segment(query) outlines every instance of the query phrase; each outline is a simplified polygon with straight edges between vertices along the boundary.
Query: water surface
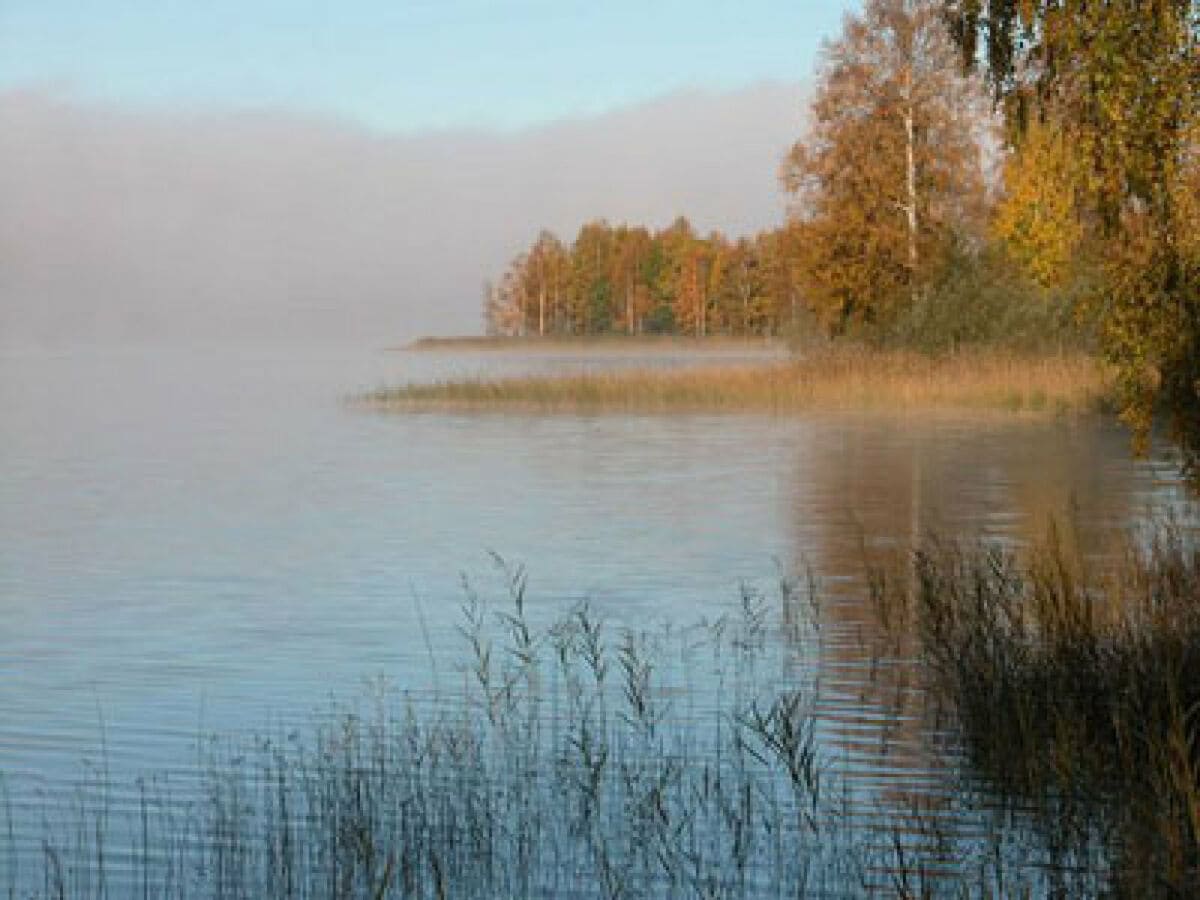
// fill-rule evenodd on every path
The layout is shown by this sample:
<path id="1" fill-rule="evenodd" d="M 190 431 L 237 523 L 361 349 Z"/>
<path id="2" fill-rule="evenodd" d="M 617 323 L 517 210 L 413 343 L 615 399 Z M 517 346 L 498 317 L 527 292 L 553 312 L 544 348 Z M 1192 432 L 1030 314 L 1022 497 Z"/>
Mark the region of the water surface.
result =
<path id="1" fill-rule="evenodd" d="M 125 348 L 6 351 L 0 358 L 0 762 L 24 848 L 33 848 L 46 800 L 70 790 L 88 759 L 108 770 L 115 809 L 134 809 L 138 774 L 194 767 L 198 735 L 288 731 L 336 703 L 355 703 L 368 681 L 382 677 L 403 690 L 427 694 L 458 675 L 463 577 L 489 591 L 499 586 L 490 552 L 529 568 L 531 616 L 547 622 L 586 597 L 613 624 L 690 623 L 729 611 L 743 582 L 769 584 L 777 570 L 812 565 L 832 599 L 821 609 L 828 626 L 821 647 L 797 647 L 796 656 L 821 673 L 824 749 L 862 790 L 878 795 L 946 789 L 918 716 L 904 717 L 906 678 L 879 676 L 864 650 L 861 631 L 870 625 L 858 577 L 865 553 L 902 550 L 929 531 L 1023 542 L 1067 511 L 1086 547 L 1100 553 L 1112 535 L 1156 507 L 1181 501 L 1169 460 L 1131 461 L 1126 436 L 1112 424 L 1005 416 L 812 414 L 803 416 L 377 413 L 343 403 L 348 393 L 409 379 L 634 364 L 626 355 L 396 353 L 357 348 Z M 695 355 L 663 353 L 655 365 L 692 365 Z M 884 720 L 891 721 L 887 753 L 880 752 Z"/>

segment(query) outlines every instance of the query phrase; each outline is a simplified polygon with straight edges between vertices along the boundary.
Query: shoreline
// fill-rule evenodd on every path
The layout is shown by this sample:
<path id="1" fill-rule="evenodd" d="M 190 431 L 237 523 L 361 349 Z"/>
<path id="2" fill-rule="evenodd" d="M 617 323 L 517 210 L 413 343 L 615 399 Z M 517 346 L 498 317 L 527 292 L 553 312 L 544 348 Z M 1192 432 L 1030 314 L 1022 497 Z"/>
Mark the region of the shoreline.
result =
<path id="1" fill-rule="evenodd" d="M 527 336 L 523 337 L 451 335 L 419 337 L 405 344 L 387 347 L 387 351 L 402 352 L 477 351 L 486 352 L 518 351 L 523 352 L 547 352 L 567 350 L 616 350 L 634 352 L 683 351 L 689 352 L 732 351 L 784 353 L 789 349 L 786 339 L 779 337 L 739 337 L 722 335 L 702 337 L 671 335 L 647 335 Z"/>

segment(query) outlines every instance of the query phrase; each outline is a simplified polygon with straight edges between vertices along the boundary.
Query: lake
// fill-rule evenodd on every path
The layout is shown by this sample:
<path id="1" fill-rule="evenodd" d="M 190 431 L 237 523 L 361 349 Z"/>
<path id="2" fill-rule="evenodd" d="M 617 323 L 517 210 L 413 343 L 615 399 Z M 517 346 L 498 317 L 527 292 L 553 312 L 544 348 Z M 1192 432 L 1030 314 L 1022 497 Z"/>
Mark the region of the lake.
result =
<path id="1" fill-rule="evenodd" d="M 1130 459 L 1127 436 L 1114 424 L 998 415 L 817 413 L 801 416 L 372 412 L 343 402 L 350 394 L 384 384 L 453 376 L 646 364 L 623 353 L 435 354 L 305 345 L 287 348 L 136 347 L 8 350 L 0 354 L 0 763 L 24 878 L 37 871 L 47 808 L 64 809 L 77 786 L 102 766 L 115 816 L 135 814 L 139 775 L 173 771 L 185 783 L 200 737 L 290 732 L 364 697 L 381 679 L 419 698 L 461 679 L 463 579 L 487 594 L 504 589 L 491 553 L 527 568 L 530 618 L 547 624 L 583 600 L 616 627 L 710 621 L 736 607 L 743 583 L 770 588 L 779 572 L 813 567 L 825 592 L 822 645 L 797 651 L 821 678 L 820 741 L 832 765 L 870 796 L 944 791 L 943 766 L 914 718 L 897 730 L 884 714 L 910 686 L 875 672 L 855 634 L 868 627 L 861 580 L 863 553 L 902 552 L 922 535 L 980 536 L 1017 545 L 1042 535 L 1052 517 L 1068 515 L 1086 549 L 1101 554 L 1115 535 L 1156 510 L 1184 503 L 1170 458 Z M 653 365 L 691 365 L 711 355 L 663 351 Z M 720 358 L 740 361 L 747 351 L 724 349 Z M 893 729 L 887 754 L 878 752 L 886 728 Z"/>

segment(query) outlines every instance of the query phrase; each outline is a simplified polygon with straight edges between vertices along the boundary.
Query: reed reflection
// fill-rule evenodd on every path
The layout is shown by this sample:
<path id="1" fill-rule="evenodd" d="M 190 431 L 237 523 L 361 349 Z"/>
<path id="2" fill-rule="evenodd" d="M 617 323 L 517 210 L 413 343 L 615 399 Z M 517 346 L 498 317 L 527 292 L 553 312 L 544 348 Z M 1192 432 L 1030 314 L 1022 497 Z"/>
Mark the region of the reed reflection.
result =
<path id="1" fill-rule="evenodd" d="M 880 841 L 894 841 L 893 823 L 907 821 L 915 842 L 929 839 L 920 822 L 953 841 L 940 849 L 945 866 L 953 867 L 956 842 L 982 840 L 989 831 L 980 812 L 967 810 L 948 728 L 931 705 L 918 660 L 917 638 L 904 611 L 891 607 L 912 585 L 886 582 L 913 578 L 912 553 L 925 541 L 983 540 L 1016 549 L 1038 542 L 1054 526 L 1070 552 L 1101 560 L 1162 491 L 1146 467 L 1128 460 L 1121 431 L 1100 425 L 937 417 L 910 419 L 875 417 L 849 423 L 843 418 L 820 422 L 801 434 L 795 464 L 792 523 L 797 566 L 820 574 L 820 637 L 815 646 L 795 647 L 796 663 L 818 678 L 821 744 L 855 800 L 854 815 L 869 833 L 871 822 L 881 823 Z M 938 848 L 924 847 L 923 866 L 938 866 Z"/>

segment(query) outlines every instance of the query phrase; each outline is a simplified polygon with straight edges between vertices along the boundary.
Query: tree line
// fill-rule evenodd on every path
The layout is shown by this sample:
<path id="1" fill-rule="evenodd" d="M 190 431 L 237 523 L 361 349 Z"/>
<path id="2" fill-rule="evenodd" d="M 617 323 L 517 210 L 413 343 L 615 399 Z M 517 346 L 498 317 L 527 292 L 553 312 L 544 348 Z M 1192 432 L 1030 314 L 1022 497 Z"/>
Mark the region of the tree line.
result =
<path id="1" fill-rule="evenodd" d="M 719 233 L 700 236 L 683 216 L 657 233 L 640 226 L 613 226 L 602 220 L 585 223 L 570 246 L 544 230 L 530 248 L 515 259 L 497 283 L 485 286 L 485 317 L 489 333 L 511 335 L 682 334 L 695 335 L 776 335 L 799 317 L 801 300 L 795 267 L 794 234 L 787 229 L 767 231 L 750 238 L 732 240 Z"/>

